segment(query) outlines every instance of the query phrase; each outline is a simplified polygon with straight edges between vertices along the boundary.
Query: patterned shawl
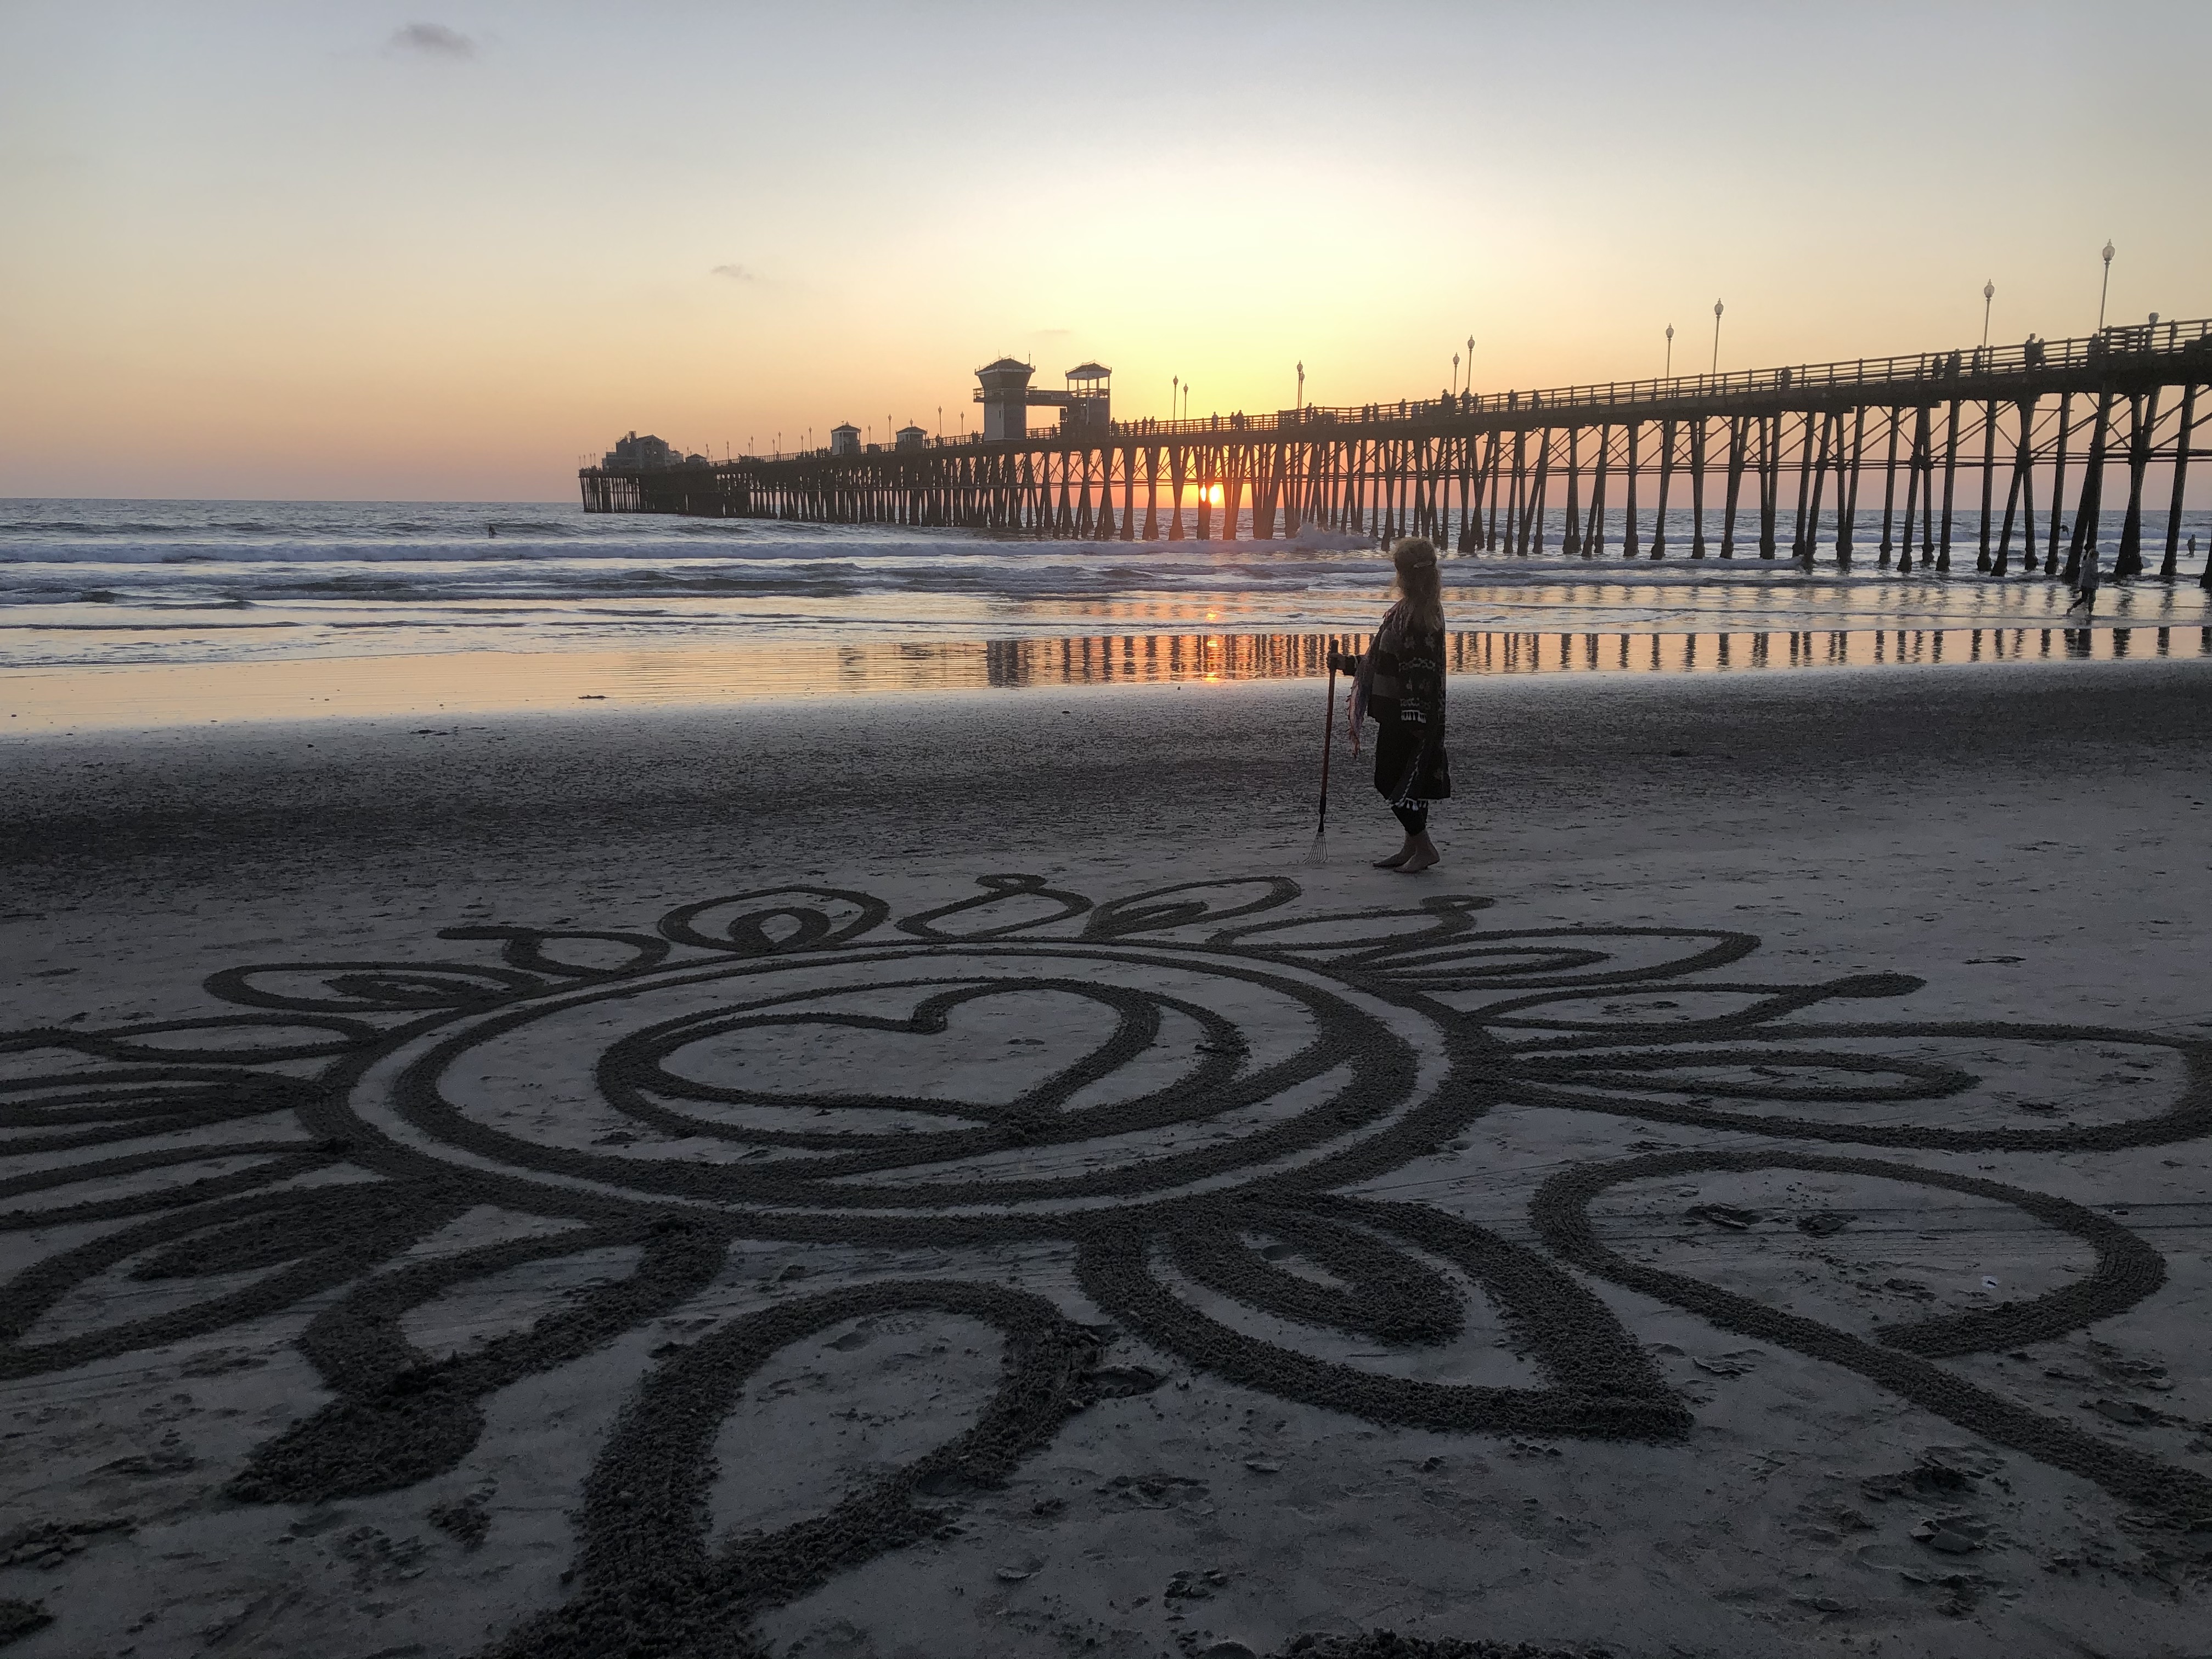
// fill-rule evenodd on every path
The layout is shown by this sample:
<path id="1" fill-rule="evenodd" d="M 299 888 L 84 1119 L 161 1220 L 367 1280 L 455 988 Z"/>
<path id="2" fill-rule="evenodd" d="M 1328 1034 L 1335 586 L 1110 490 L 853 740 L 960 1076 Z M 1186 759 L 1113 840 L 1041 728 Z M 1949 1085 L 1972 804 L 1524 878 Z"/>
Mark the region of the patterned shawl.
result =
<path id="1" fill-rule="evenodd" d="M 1375 654 L 1377 648 L 1396 650 L 1401 642 L 1406 623 L 1406 600 L 1401 599 L 1386 612 L 1366 652 L 1360 656 L 1348 705 L 1349 737 L 1355 757 L 1360 754 L 1363 726 L 1372 693 Z"/>

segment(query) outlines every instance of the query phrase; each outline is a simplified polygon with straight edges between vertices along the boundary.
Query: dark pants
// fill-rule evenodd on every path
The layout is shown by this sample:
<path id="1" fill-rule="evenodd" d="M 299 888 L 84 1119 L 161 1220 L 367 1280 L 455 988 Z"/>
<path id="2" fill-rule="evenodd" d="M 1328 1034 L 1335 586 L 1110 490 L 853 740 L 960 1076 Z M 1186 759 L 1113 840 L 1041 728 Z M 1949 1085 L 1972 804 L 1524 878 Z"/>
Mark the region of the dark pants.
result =
<path id="1" fill-rule="evenodd" d="M 1398 795 L 1396 791 L 1413 788 L 1419 746 L 1419 727 L 1409 728 L 1400 723 L 1398 699 L 1376 696 L 1369 705 L 1379 726 L 1374 787 L 1389 801 L 1391 810 L 1410 836 L 1425 833 L 1428 819 L 1428 801 L 1410 795 Z"/>

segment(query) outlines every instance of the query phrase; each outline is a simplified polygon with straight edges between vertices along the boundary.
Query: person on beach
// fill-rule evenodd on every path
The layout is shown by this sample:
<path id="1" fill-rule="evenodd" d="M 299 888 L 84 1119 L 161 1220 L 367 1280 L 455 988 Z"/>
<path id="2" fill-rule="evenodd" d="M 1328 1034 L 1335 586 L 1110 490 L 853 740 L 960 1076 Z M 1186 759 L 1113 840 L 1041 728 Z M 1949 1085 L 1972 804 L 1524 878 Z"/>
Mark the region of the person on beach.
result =
<path id="1" fill-rule="evenodd" d="M 2077 598 L 2068 608 L 2069 614 L 2075 608 L 2083 608 L 2086 618 L 2094 619 L 2094 606 L 2100 580 L 2099 568 L 2099 550 L 2093 538 L 2084 551 L 2077 583 Z"/>
<path id="2" fill-rule="evenodd" d="M 1399 540 L 1392 552 L 1399 598 L 1386 614 L 1364 654 L 1333 653 L 1330 666 L 1354 676 L 1349 716 L 1354 753 L 1358 753 L 1364 721 L 1370 714 L 1379 726 L 1374 782 L 1406 831 L 1400 850 L 1376 862 L 1376 867 L 1412 874 L 1437 865 L 1441 855 L 1428 835 L 1429 805 L 1452 793 L 1445 747 L 1445 641 L 1437 555 L 1430 540 L 1416 538 Z"/>

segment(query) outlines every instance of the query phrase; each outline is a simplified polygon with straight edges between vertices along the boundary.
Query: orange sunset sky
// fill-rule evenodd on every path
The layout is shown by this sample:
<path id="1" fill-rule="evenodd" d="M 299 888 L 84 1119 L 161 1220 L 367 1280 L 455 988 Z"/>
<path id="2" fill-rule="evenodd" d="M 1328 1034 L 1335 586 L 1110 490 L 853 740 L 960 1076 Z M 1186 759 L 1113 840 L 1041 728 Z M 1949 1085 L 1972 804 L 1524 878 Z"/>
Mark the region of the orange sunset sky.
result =
<path id="1" fill-rule="evenodd" d="M 576 463 L 632 428 L 699 448 L 790 447 L 843 419 L 959 428 L 977 364 L 1004 352 L 1036 358 L 1042 386 L 1090 356 L 1114 366 L 1116 413 L 1165 415 L 1171 375 L 1193 382 L 1192 413 L 1288 405 L 1301 359 L 1312 402 L 1433 395 L 1471 333 L 1478 389 L 1657 374 L 1672 322 L 1678 369 L 1711 360 L 1713 300 L 1725 299 L 1724 368 L 1973 344 L 1994 279 L 1993 339 L 2087 332 L 2096 324 L 2101 244 L 2113 240 L 2111 320 L 2212 314 L 2212 217 L 2205 211 L 2212 9 L 2202 4 L 900 5 L 14 3 L 0 81 L 0 495 L 570 500 Z"/>

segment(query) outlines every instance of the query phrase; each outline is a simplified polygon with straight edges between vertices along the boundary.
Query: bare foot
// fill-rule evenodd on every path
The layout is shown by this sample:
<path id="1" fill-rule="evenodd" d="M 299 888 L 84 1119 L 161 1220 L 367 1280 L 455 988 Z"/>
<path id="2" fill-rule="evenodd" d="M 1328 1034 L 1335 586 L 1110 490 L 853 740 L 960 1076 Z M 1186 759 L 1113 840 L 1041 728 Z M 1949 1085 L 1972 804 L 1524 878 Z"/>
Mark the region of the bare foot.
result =
<path id="1" fill-rule="evenodd" d="M 1423 837 L 1396 866 L 1400 873 L 1418 873 L 1440 862 L 1440 854 L 1434 845 Z"/>
<path id="2" fill-rule="evenodd" d="M 1374 861 L 1373 867 L 1379 869 L 1398 869 L 1411 854 L 1412 848 L 1402 848 L 1392 855 Z"/>

